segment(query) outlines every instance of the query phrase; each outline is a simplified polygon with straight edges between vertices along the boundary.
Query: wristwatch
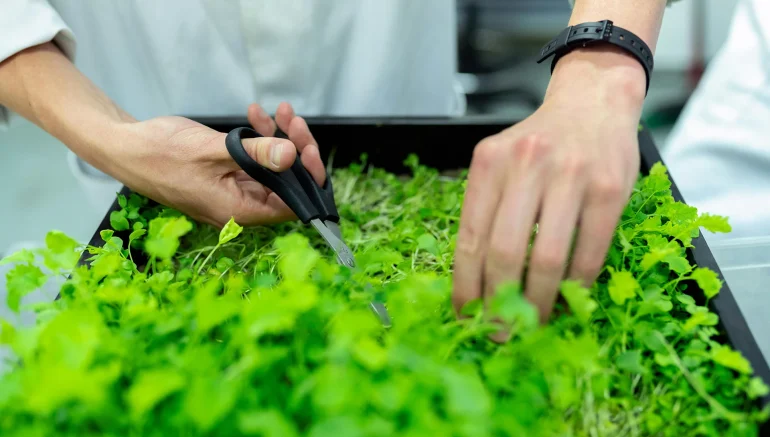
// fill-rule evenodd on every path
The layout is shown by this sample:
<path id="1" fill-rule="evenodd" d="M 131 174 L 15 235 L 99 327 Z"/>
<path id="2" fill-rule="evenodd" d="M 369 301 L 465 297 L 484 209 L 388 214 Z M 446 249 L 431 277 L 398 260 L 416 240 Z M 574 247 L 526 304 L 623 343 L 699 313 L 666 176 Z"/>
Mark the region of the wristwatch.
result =
<path id="1" fill-rule="evenodd" d="M 541 63 L 551 56 L 554 56 L 551 67 L 552 72 L 559 59 L 574 49 L 599 44 L 609 44 L 614 45 L 633 55 L 642 65 L 645 71 L 647 80 L 646 89 L 649 90 L 650 79 L 654 64 L 653 55 L 649 47 L 641 38 L 629 31 L 614 25 L 610 19 L 597 22 L 589 22 L 567 27 L 555 38 L 542 48 L 538 62 Z"/>

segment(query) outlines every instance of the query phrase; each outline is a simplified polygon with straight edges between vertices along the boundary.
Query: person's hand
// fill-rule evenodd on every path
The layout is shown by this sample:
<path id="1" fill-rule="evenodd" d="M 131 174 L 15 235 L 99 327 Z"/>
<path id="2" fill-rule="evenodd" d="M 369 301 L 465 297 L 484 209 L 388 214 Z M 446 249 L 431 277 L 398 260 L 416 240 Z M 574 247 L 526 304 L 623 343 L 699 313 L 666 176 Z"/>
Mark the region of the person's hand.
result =
<path id="1" fill-rule="evenodd" d="M 123 124 L 116 133 L 118 141 L 108 155 L 107 172 L 134 190 L 160 203 L 177 209 L 200 221 L 221 227 L 232 217 L 241 225 L 257 225 L 296 219 L 295 215 L 278 196 L 244 173 L 232 159 L 225 146 L 226 135 L 189 119 L 178 117 L 160 117 L 146 121 Z M 265 137 L 243 140 L 244 148 L 258 163 L 275 172 L 289 169 L 299 152 L 303 163 L 319 184 L 324 184 L 325 172 L 317 144 L 304 119 L 295 115 L 290 104 L 284 103 L 277 109 L 275 122 L 259 105 L 253 104 L 248 108 L 248 119 L 253 128 Z M 275 138 L 276 124 L 288 135 L 289 140 Z"/>
<path id="2" fill-rule="evenodd" d="M 524 121 L 482 141 L 475 147 L 461 218 L 455 257 L 453 303 L 458 312 L 467 301 L 482 297 L 487 303 L 502 282 L 512 281 L 522 285 L 526 296 L 539 310 L 542 322 L 546 321 L 554 305 L 562 278 L 578 279 L 590 287 L 601 269 L 616 226 L 639 172 L 637 129 L 645 93 L 645 75 L 640 65 L 629 56 L 607 49 L 600 52 L 586 50 L 572 53 L 558 63 L 542 106 Z M 536 222 L 538 229 L 528 260 L 528 245 Z M 569 257 L 575 230 L 577 234 L 573 255 Z"/>

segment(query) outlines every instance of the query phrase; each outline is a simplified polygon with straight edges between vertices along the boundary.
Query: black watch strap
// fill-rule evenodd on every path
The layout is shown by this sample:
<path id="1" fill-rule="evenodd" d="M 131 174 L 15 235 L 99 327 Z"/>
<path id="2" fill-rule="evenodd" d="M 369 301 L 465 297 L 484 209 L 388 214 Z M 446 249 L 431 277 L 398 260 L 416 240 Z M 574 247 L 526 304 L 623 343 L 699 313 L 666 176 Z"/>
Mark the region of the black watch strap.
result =
<path id="1" fill-rule="evenodd" d="M 552 55 L 554 56 L 551 67 L 551 72 L 560 58 L 575 48 L 588 46 L 599 43 L 608 43 L 620 47 L 637 58 L 644 68 L 647 80 L 647 90 L 649 89 L 650 79 L 654 64 L 653 55 L 648 45 L 640 38 L 628 30 L 615 26 L 610 19 L 598 22 L 590 22 L 568 27 L 542 49 L 537 63 L 541 63 Z"/>

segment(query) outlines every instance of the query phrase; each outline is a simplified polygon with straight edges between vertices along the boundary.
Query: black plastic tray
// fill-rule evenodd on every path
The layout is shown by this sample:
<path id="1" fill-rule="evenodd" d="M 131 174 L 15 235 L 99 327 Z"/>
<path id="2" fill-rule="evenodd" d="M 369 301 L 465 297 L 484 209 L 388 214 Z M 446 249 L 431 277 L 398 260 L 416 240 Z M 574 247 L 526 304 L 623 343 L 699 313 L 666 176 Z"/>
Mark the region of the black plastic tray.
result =
<path id="1" fill-rule="evenodd" d="M 451 170 L 467 168 L 471 160 L 473 148 L 480 140 L 511 126 L 516 121 L 484 116 L 480 117 L 446 118 L 307 118 L 308 123 L 321 148 L 322 157 L 326 163 L 332 152 L 332 167 L 344 167 L 359 160 L 362 153 L 366 153 L 370 164 L 396 173 L 407 172 L 403 162 L 410 153 L 418 154 L 421 163 L 442 170 Z M 753 367 L 755 374 L 770 385 L 770 370 L 744 317 L 726 281 L 719 294 L 711 302 L 712 310 L 718 314 L 725 342 L 743 354 Z M 701 236 L 693 240 L 694 247 L 687 255 L 694 264 L 714 270 L 724 282 L 723 276 L 706 242 Z M 654 163 L 662 160 L 649 132 L 645 128 L 638 133 L 641 157 L 641 173 L 646 174 Z M 228 132 L 235 127 L 248 126 L 246 118 L 193 118 L 199 122 L 221 132 Z M 89 243 L 94 246 L 103 244 L 99 232 L 110 227 L 109 214 L 119 208 L 116 199 Z M 677 201 L 684 201 L 672 178 L 672 194 Z M 763 427 L 762 434 L 770 436 L 770 421 Z M 762 405 L 770 405 L 770 395 L 762 399 Z M 86 264 L 87 252 L 79 261 Z M 124 187 L 121 193 L 128 194 L 129 190 Z"/>

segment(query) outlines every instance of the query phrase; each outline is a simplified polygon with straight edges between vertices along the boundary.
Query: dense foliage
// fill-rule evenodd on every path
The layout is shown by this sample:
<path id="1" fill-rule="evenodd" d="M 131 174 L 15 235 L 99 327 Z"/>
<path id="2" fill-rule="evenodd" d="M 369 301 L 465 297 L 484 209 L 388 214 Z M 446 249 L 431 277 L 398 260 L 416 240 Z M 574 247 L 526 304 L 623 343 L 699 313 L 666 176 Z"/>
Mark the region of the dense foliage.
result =
<path id="1" fill-rule="evenodd" d="M 474 301 L 458 321 L 450 301 L 452 258 L 465 177 L 447 178 L 411 159 L 412 175 L 406 179 L 360 164 L 333 173 L 344 237 L 357 256 L 357 269 L 339 267 L 313 230 L 298 223 L 243 229 L 232 221 L 220 232 L 136 195 L 120 199 L 121 209 L 111 216 L 114 231 L 102 231 L 103 246 L 88 248 L 92 265 L 73 268 L 83 247 L 60 232 L 50 232 L 45 251 L 20 251 L 2 262 L 16 264 L 7 276 L 9 306 L 18 311 L 22 297 L 56 275 L 71 275 L 61 289 L 62 300 L 35 306 L 38 321 L 34 327 L 14 327 L 2 321 L 0 342 L 12 348 L 17 358 L 0 381 L 0 436 L 108 435 L 321 436 L 627 436 L 754 435 L 767 412 L 758 412 L 756 399 L 768 394 L 768 387 L 753 374 L 749 362 L 719 339 L 718 318 L 706 305 L 722 286 L 715 272 L 691 265 L 685 251 L 701 226 L 712 231 L 730 231 L 725 218 L 704 215 L 672 198 L 665 169 L 659 164 L 639 180 L 620 221 L 601 276 L 590 290 L 566 281 L 552 323 L 540 327 L 535 310 L 512 284 L 505 285 L 487 310 Z M 366 306 L 374 294 L 386 300 L 394 324 L 385 330 Z M 488 321 L 491 314 L 516 326 L 510 341 L 498 345 L 487 338 L 498 327 Z"/>

